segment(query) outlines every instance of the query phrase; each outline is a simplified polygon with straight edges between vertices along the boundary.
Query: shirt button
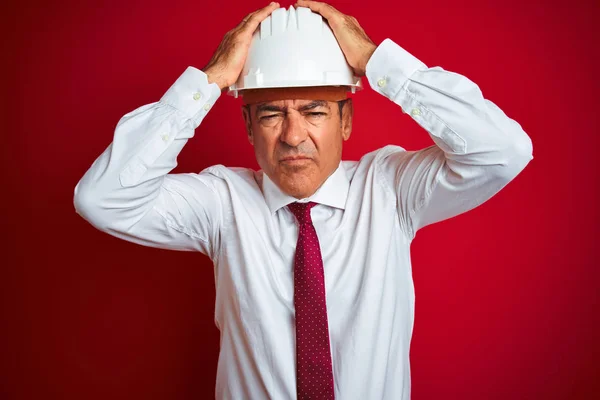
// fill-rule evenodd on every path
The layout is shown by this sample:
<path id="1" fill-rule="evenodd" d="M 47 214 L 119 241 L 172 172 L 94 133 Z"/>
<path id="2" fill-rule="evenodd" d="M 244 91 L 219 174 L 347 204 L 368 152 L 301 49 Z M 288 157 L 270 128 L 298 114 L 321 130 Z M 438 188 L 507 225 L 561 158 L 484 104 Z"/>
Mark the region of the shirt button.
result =
<path id="1" fill-rule="evenodd" d="M 164 142 L 167 142 L 169 138 L 169 134 L 162 134 L 161 137 Z"/>
<path id="2" fill-rule="evenodd" d="M 202 97 L 201 93 L 197 92 L 193 94 L 193 98 L 194 100 L 198 100 Z"/>
<path id="3" fill-rule="evenodd" d="M 415 109 L 412 109 L 411 113 L 414 117 L 415 116 L 421 115 L 421 113 L 420 109 L 416 108 L 414 108 Z"/>
<path id="4" fill-rule="evenodd" d="M 208 103 L 206 103 L 203 108 L 204 108 L 204 110 L 208 111 L 210 109 L 211 105 Z"/>
<path id="5" fill-rule="evenodd" d="M 377 81 L 377 85 L 381 88 L 385 87 L 385 86 L 387 82 L 385 78 L 382 78 Z"/>

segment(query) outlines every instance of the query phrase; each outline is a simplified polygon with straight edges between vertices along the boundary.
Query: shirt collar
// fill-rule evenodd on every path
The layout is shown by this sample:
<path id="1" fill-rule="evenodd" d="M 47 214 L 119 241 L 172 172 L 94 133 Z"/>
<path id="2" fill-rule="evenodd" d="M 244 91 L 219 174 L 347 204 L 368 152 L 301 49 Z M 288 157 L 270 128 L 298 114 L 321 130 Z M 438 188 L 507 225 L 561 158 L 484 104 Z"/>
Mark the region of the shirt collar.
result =
<path id="1" fill-rule="evenodd" d="M 316 192 L 311 196 L 305 199 L 298 199 L 285 193 L 263 172 L 263 176 L 262 187 L 265 200 L 272 214 L 281 208 L 291 203 L 299 201 L 300 202 L 310 201 L 321 204 L 344 210 L 349 190 L 349 182 L 341 161 L 337 169 L 326 180 Z"/>

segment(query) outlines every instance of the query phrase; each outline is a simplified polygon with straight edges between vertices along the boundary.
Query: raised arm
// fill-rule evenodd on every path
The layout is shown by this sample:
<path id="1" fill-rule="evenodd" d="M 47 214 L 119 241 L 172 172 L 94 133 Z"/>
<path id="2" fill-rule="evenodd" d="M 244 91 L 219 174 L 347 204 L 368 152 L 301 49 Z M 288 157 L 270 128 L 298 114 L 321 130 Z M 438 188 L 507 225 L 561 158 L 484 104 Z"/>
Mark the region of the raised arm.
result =
<path id="1" fill-rule="evenodd" d="M 208 84 L 206 73 L 189 66 L 158 102 L 142 106 L 122 117 L 116 126 L 112 143 L 107 148 L 95 161 L 75 187 L 74 202 L 76 212 L 98 229 L 119 238 L 147 246 L 185 250 L 197 250 L 210 255 L 210 245 L 218 232 L 220 204 L 215 186 L 218 182 L 206 170 L 199 174 L 168 174 L 177 164 L 177 156 L 191 137 L 221 93 L 216 83 Z"/>
<path id="2" fill-rule="evenodd" d="M 379 151 L 375 160 L 381 177 L 392 196 L 396 197 L 399 219 L 407 233 L 413 238 L 417 230 L 429 224 L 452 217 L 474 208 L 493 196 L 519 174 L 533 157 L 531 140 L 518 123 L 509 117 L 491 101 L 484 98 L 478 86 L 462 75 L 436 67 L 430 68 L 388 38 L 377 46 L 370 40 L 355 18 L 344 14 L 327 4 L 315 1 L 299 0 L 297 5 L 309 7 L 326 18 L 356 76 L 366 75 L 371 87 L 397 104 L 428 132 L 436 145 L 417 151 L 406 151 L 398 146 L 387 146 Z"/>
<path id="3" fill-rule="evenodd" d="M 410 235 L 414 236 L 417 230 L 425 226 L 457 215 L 474 208 L 489 199 L 519 174 L 533 157 L 531 140 L 518 123 L 509 117 L 491 101 L 484 98 L 479 87 L 465 76 L 436 67 L 430 68 L 388 38 L 376 50 L 367 64 L 366 74 L 372 88 L 397 104 L 415 121 L 429 133 L 436 145 L 417 151 L 407 151 L 397 146 L 388 146 L 381 150 L 377 158 L 378 165 L 387 183 L 397 198 L 400 217 Z"/>
<path id="4" fill-rule="evenodd" d="M 181 250 L 199 251 L 212 257 L 219 246 L 223 201 L 219 196 L 226 190 L 220 180 L 207 169 L 198 174 L 168 174 L 177 164 L 177 156 L 220 96 L 222 90 L 233 83 L 242 70 L 253 33 L 263 19 L 279 6 L 276 2 L 249 15 L 236 27 L 227 33 L 204 71 L 189 66 L 158 102 L 145 105 L 123 116 L 116 126 L 112 143 L 95 161 L 75 187 L 74 204 L 76 212 L 98 229 L 125 240 L 148 246 Z"/>

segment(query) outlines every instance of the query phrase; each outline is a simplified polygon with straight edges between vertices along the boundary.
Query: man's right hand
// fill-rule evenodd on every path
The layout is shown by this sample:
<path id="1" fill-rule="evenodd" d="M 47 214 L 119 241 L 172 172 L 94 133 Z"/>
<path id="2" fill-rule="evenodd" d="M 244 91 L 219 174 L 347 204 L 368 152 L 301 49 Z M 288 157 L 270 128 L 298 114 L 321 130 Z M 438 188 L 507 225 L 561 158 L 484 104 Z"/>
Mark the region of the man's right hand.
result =
<path id="1" fill-rule="evenodd" d="M 273 1 L 271 4 L 246 16 L 240 24 L 225 34 L 223 39 L 207 65 L 202 70 L 207 74 L 209 83 L 217 83 L 222 90 L 234 84 L 242 71 L 249 49 L 254 32 L 259 27 L 260 23 L 270 15 L 275 10 L 279 8 L 279 3 Z"/>

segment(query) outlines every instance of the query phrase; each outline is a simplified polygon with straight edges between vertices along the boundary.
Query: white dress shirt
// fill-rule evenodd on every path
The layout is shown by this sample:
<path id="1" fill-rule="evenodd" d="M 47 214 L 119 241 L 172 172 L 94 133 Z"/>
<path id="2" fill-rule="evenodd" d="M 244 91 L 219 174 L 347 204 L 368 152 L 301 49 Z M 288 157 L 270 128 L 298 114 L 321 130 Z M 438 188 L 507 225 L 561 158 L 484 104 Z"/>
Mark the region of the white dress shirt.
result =
<path id="1" fill-rule="evenodd" d="M 371 88 L 394 102 L 431 135 L 435 145 L 413 152 L 391 144 L 365 155 L 358 161 L 343 161 L 314 195 L 301 201 L 317 202 L 311 213 L 322 251 L 336 398 L 341 400 L 390 399 L 410 399 L 409 350 L 413 328 L 415 298 L 411 271 L 410 244 L 419 228 L 460 214 L 482 204 L 509 183 L 532 160 L 532 141 L 519 125 L 493 103 L 483 97 L 479 87 L 465 76 L 436 67 L 430 68 L 388 38 L 380 44 L 367 65 L 366 75 Z M 298 200 L 283 193 L 262 171 L 213 165 L 199 173 L 170 174 L 179 153 L 221 94 L 217 84 L 208 84 L 205 73 L 189 66 L 158 102 L 143 106 L 123 116 L 115 129 L 113 141 L 75 186 L 75 210 L 95 227 L 114 236 L 146 246 L 203 252 L 213 260 L 216 290 L 215 322 L 220 331 L 220 352 L 217 369 L 216 394 L 217 399 L 296 399 L 293 263 L 298 230 L 295 219 L 285 205 Z"/>

